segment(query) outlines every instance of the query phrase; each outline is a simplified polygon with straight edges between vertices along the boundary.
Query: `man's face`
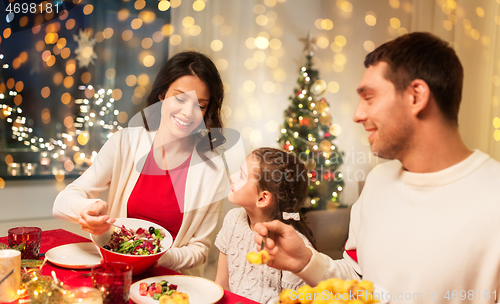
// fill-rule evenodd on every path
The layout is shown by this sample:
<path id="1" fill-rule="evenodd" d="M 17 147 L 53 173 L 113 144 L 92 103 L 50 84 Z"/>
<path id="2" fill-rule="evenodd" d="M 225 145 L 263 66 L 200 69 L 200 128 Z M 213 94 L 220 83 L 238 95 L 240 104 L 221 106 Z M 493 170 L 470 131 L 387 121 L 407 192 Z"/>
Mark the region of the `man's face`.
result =
<path id="1" fill-rule="evenodd" d="M 372 152 L 380 157 L 388 159 L 402 159 L 408 148 L 410 140 L 414 129 L 411 120 L 410 103 L 408 102 L 411 97 L 407 91 L 400 93 L 397 92 L 393 83 L 384 77 L 386 71 L 389 67 L 386 62 L 380 62 L 375 65 L 372 65 L 367 68 L 357 90 L 360 96 L 360 100 L 354 115 L 353 120 L 358 123 L 362 123 L 365 129 L 369 134 L 368 139 L 370 143 Z"/>

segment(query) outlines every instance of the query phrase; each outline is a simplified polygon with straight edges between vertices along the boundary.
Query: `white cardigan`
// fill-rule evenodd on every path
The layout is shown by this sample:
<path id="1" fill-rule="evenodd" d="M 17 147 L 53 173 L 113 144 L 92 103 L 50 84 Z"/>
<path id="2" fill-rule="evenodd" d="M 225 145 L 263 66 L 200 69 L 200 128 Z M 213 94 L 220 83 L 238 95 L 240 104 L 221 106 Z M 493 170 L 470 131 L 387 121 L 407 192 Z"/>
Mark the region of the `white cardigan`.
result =
<path id="1" fill-rule="evenodd" d="M 112 217 L 127 217 L 127 205 L 129 197 L 139 177 L 152 144 L 156 132 L 148 132 L 144 127 L 133 127 L 124 129 L 114 134 L 104 145 L 96 157 L 92 165 L 76 180 L 59 193 L 54 203 L 53 214 L 56 218 L 74 222 L 78 222 L 81 210 L 87 206 L 97 201 L 100 193 L 109 188 L 108 198 L 107 202 L 109 206 L 108 214 Z M 227 196 L 229 188 L 221 156 L 211 158 L 216 168 L 211 167 L 202 160 L 195 150 L 192 155 L 185 188 L 185 210 L 181 227 L 171 249 L 166 252 L 159 261 L 160 265 L 188 274 L 201 276 L 203 272 L 202 264 L 206 263 L 210 242 L 209 237 L 216 226 L 219 215 L 222 199 Z"/>

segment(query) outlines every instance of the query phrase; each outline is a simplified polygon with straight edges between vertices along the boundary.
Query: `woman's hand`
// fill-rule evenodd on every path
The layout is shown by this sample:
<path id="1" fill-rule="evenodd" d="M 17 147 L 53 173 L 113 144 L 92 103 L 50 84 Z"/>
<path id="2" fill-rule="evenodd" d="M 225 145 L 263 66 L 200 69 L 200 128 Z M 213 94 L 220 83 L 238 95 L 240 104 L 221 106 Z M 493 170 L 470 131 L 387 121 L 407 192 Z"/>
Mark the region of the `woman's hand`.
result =
<path id="1" fill-rule="evenodd" d="M 293 227 L 285 224 L 277 220 L 273 220 L 275 221 L 258 223 L 254 227 L 254 229 L 257 233 L 254 238 L 254 239 L 257 244 L 256 248 L 260 251 L 263 236 L 268 236 L 266 241 L 265 248 L 270 254 L 270 261 L 266 264 L 269 266 L 277 269 L 290 271 L 294 273 L 300 272 L 309 262 L 312 256 L 312 251 L 308 248 L 306 246 L 302 238 L 297 233 Z"/>
<path id="2" fill-rule="evenodd" d="M 81 210 L 80 216 L 79 223 L 84 231 L 86 231 L 96 235 L 100 235 L 104 233 L 110 229 L 110 224 L 116 220 L 114 218 L 110 218 L 107 214 L 108 208 L 108 204 L 104 201 L 100 200 Z"/>

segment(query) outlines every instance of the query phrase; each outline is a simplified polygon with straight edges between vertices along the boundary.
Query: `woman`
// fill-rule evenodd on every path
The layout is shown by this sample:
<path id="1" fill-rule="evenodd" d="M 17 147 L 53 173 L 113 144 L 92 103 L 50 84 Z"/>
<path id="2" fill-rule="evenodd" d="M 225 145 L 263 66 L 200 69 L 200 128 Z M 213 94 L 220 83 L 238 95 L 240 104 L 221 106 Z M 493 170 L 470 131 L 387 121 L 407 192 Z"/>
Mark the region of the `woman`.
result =
<path id="1" fill-rule="evenodd" d="M 224 167 L 220 157 L 216 157 L 216 146 L 222 143 L 223 137 L 218 133 L 205 129 L 222 128 L 221 109 L 223 98 L 223 84 L 214 63 L 205 55 L 195 52 L 183 52 L 169 59 L 157 76 L 147 100 L 147 108 L 129 122 L 129 126 L 136 117 L 142 117 L 143 126 L 126 128 L 114 134 L 101 149 L 90 168 L 79 178 L 69 185 L 56 198 L 52 214 L 57 218 L 81 223 L 82 229 L 94 234 L 101 234 L 109 230 L 116 217 L 129 217 L 146 219 L 165 227 L 174 237 L 174 244 L 159 261 L 160 265 L 189 274 L 202 275 L 201 265 L 206 261 L 210 244 L 209 237 L 216 225 L 221 204 L 217 201 L 225 196 L 227 180 L 224 176 Z M 109 188 L 107 202 L 99 199 L 99 194 Z"/>

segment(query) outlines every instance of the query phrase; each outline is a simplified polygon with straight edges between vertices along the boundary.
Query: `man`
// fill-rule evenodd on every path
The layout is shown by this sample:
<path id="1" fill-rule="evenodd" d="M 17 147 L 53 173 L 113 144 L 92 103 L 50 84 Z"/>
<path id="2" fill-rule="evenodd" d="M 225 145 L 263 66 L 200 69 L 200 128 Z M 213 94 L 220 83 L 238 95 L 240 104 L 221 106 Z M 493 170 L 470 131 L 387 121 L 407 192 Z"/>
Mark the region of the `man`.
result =
<path id="1" fill-rule="evenodd" d="M 388 290 L 393 303 L 461 303 L 465 300 L 472 303 L 497 303 L 500 290 L 500 197 L 497 190 L 500 185 L 500 164 L 479 150 L 469 151 L 459 136 L 457 119 L 462 90 L 463 70 L 457 55 L 447 43 L 428 33 L 411 33 L 384 44 L 368 55 L 365 61 L 366 71 L 357 89 L 360 99 L 353 121 L 362 123 L 368 133 L 372 151 L 381 157 L 394 160 L 379 165 L 370 172 L 361 196 L 352 207 L 350 229 L 343 259 L 335 261 L 311 248 L 305 247 L 293 229 L 276 221 L 255 225 L 257 245 L 270 230 L 276 237 L 267 239 L 266 248 L 272 256 L 269 266 L 294 272 L 312 286 L 330 277 L 370 280 Z"/>

